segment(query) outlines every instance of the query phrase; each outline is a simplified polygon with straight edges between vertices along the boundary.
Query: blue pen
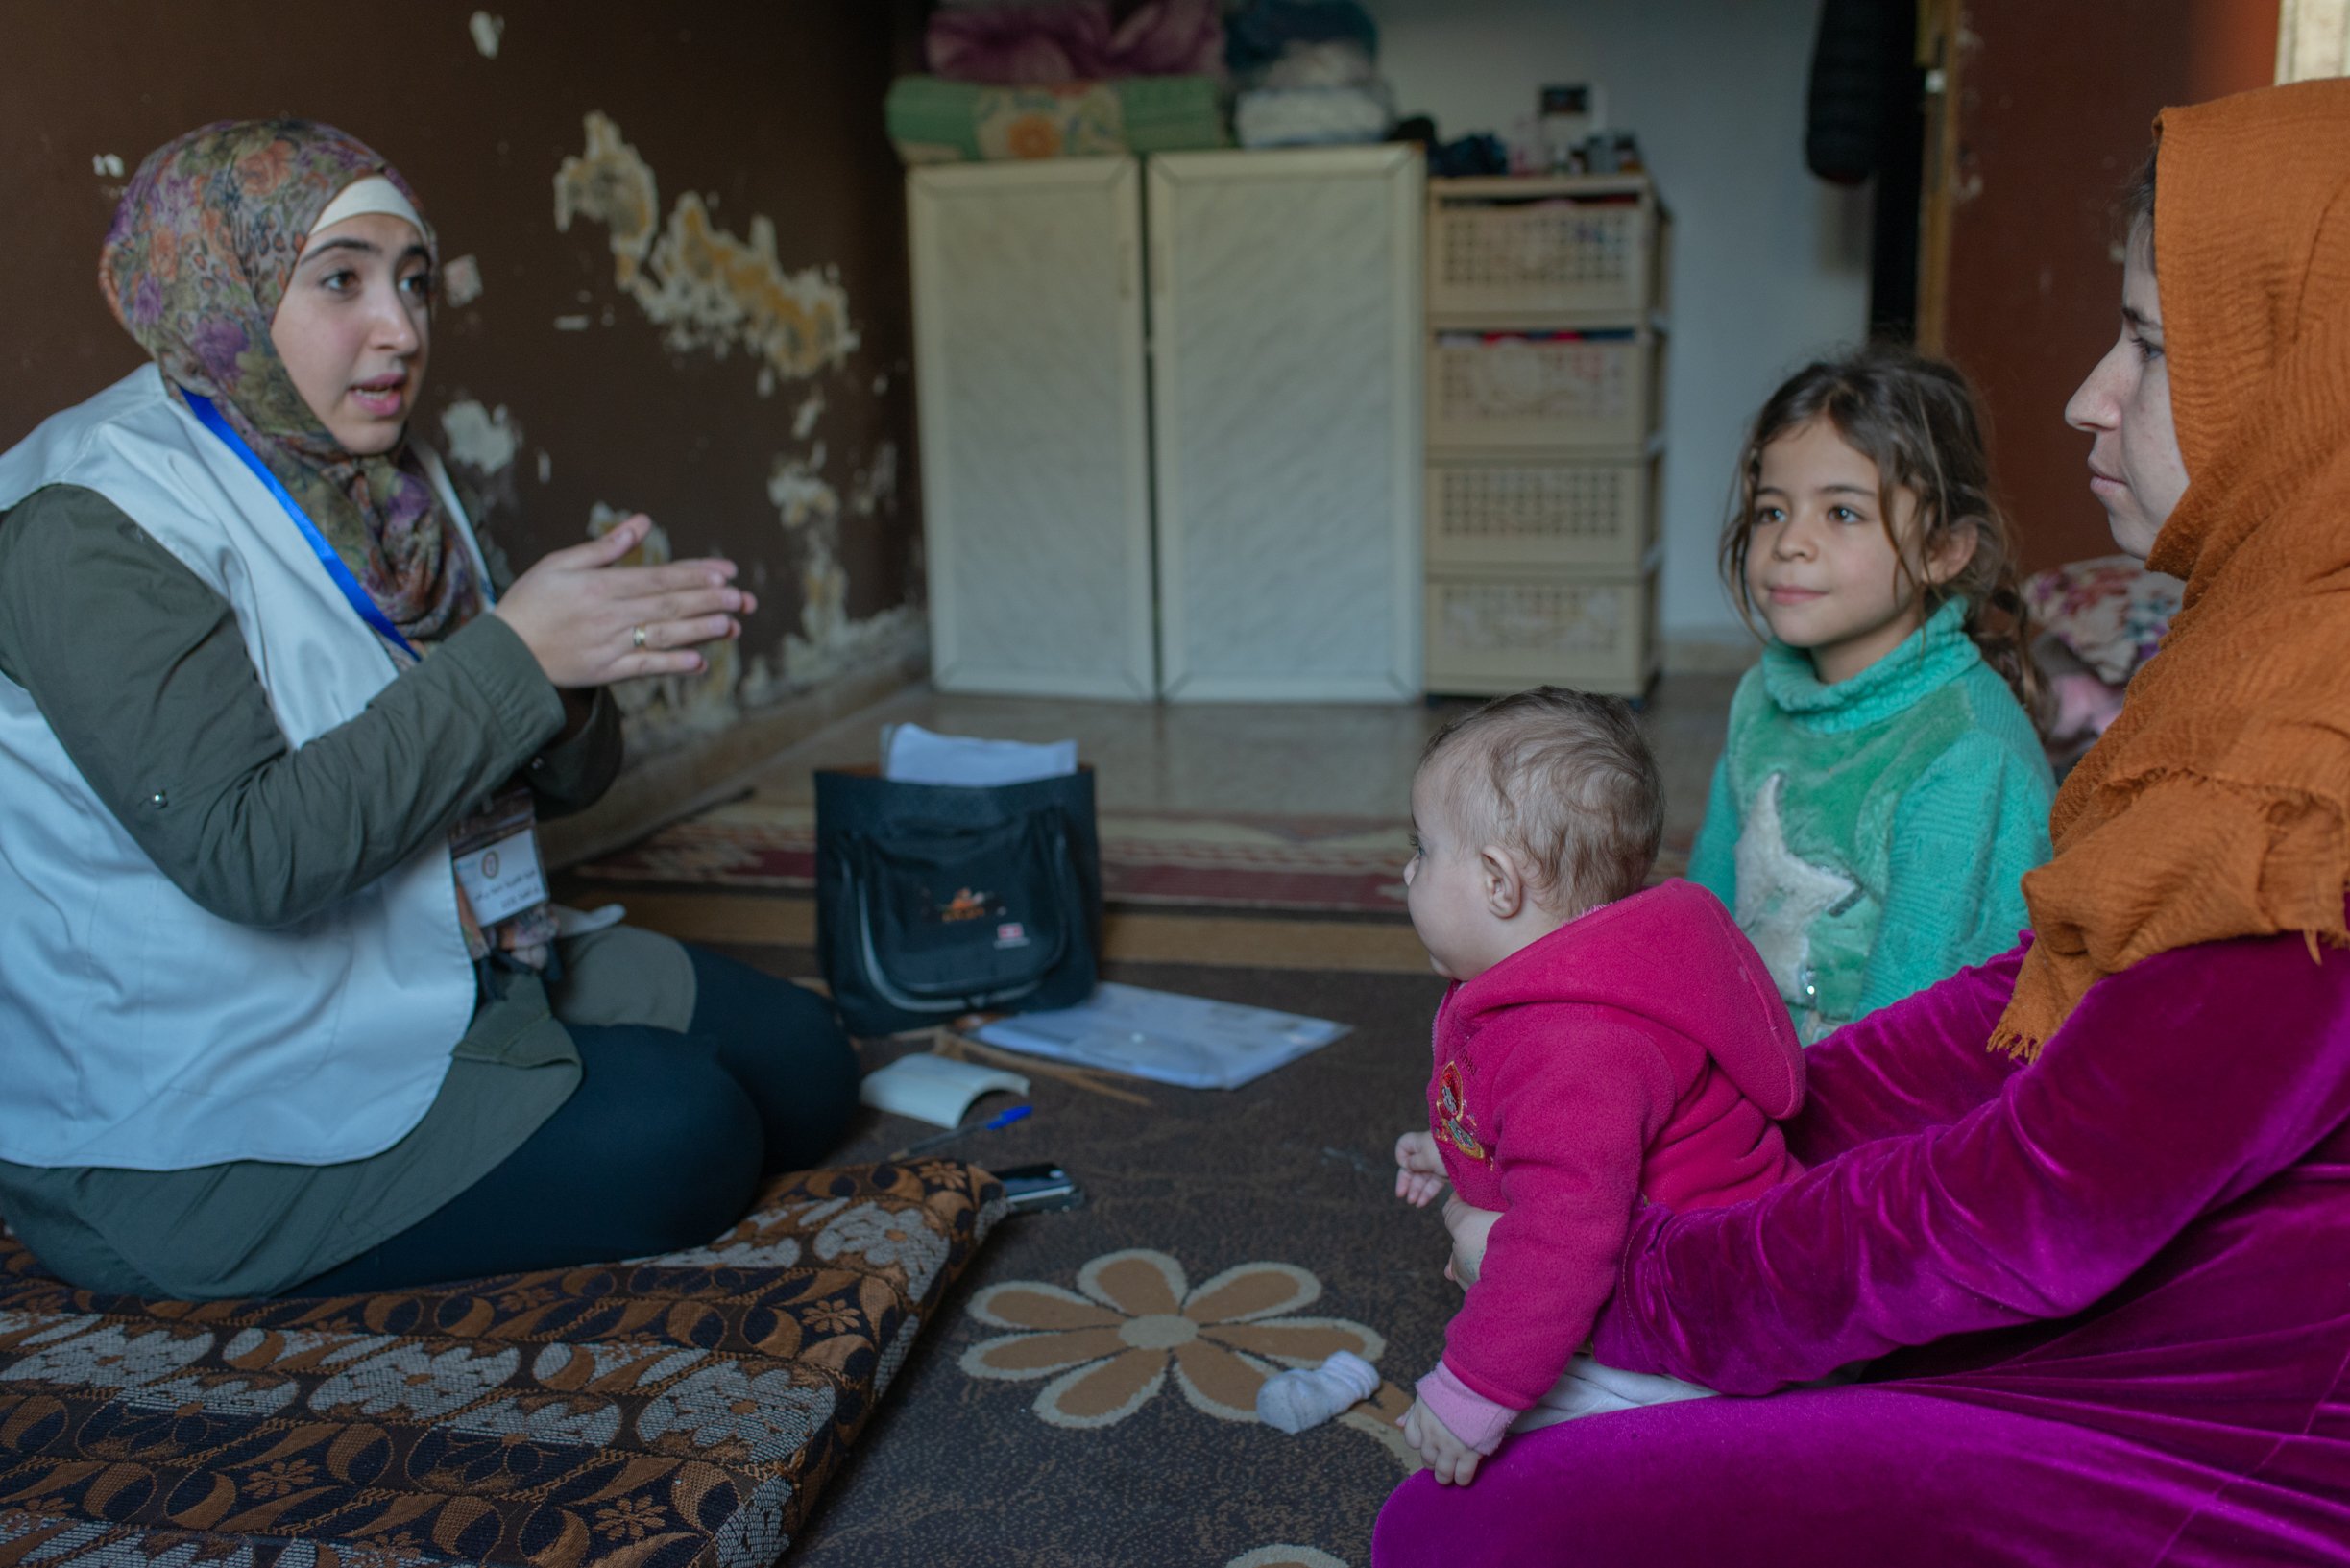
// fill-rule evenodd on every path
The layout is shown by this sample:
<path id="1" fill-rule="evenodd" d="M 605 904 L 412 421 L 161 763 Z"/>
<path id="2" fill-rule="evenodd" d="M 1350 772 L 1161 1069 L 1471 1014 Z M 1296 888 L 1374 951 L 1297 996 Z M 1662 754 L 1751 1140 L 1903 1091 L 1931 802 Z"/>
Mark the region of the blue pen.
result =
<path id="1" fill-rule="evenodd" d="M 938 1147 L 975 1131 L 999 1129 L 1030 1117 L 1033 1111 L 1032 1105 L 1024 1104 L 1009 1108 L 985 1122 L 956 1127 L 918 1141 L 899 1150 L 891 1159 L 902 1159 Z"/>

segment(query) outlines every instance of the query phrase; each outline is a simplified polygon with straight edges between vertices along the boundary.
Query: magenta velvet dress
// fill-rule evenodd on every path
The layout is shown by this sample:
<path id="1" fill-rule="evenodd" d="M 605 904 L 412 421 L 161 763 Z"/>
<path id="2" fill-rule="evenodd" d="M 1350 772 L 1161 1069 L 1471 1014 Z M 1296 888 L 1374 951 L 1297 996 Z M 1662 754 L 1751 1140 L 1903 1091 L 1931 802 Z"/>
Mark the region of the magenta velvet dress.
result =
<path id="1" fill-rule="evenodd" d="M 1618 1292 L 1599 1319 L 1594 1349 L 1607 1364 L 1688 1379 L 1734 1395 L 1591 1417 L 1511 1438 L 1465 1488 L 1415 1475 L 1392 1495 L 1377 1524 L 1376 1564 L 1911 1565 L 2350 1564 L 2350 953 L 2312 953 L 2299 935 L 2202 945 L 2159 954 L 2096 984 L 2028 1069 L 1985 1051 L 2023 950 L 1854 1024 L 1810 1050 L 1811 1100 L 1788 1132 L 1809 1173 L 1750 1203 L 1677 1216 L 1651 1208 L 1634 1225 Z M 1789 1388 L 1862 1361 L 1863 1382 L 1826 1388 Z"/>

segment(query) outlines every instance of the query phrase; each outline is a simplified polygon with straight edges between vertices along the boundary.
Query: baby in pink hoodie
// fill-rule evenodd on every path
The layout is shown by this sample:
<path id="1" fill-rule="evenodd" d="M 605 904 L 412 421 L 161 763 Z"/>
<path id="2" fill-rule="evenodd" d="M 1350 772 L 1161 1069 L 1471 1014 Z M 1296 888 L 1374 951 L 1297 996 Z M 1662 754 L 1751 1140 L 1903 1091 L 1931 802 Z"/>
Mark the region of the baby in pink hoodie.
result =
<path id="1" fill-rule="evenodd" d="M 1545 687 L 1498 700 L 1442 729 L 1427 746 L 1412 788 L 1416 854 L 1406 872 L 1411 918 L 1436 970 L 1453 981 L 1436 1015 L 1427 1131 L 1405 1132 L 1396 1145 L 1398 1195 L 1425 1205 L 1450 1182 L 1458 1196 L 1446 1215 L 1466 1258 L 1490 1227 L 1439 1365 L 1420 1381 L 1403 1431 L 1441 1483 L 1466 1483 L 1509 1432 L 1587 1411 L 1704 1393 L 1692 1387 L 1611 1371 L 1577 1354 L 1613 1286 L 1626 1233 L 1641 1203 L 1684 1209 L 1738 1202 L 1800 1172 L 1776 1122 L 1798 1110 L 1805 1091 L 1802 1051 L 1765 964 L 1713 895 L 1682 880 L 1641 891 L 1661 836 L 1661 790 L 1654 760 L 1623 702 Z"/>

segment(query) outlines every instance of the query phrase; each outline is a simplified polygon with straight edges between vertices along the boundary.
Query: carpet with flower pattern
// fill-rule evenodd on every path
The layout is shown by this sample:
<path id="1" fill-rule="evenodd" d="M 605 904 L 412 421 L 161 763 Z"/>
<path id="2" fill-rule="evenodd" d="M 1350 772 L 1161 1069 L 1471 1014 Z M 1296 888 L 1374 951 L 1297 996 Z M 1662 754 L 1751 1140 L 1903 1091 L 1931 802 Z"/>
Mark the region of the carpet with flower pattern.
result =
<path id="1" fill-rule="evenodd" d="M 1435 1362 L 1458 1291 L 1442 1278 L 1444 1236 L 1433 1212 L 1409 1210 L 1393 1196 L 1392 1141 L 1421 1115 L 1429 1023 L 1441 984 L 1427 975 L 1111 962 L 1110 978 L 1342 1020 L 1353 1030 L 1336 1043 L 1236 1092 L 1193 1092 L 1030 1065 L 1032 1118 L 950 1146 L 959 1157 L 995 1169 L 1049 1158 L 1068 1168 L 1089 1195 L 1081 1209 L 1008 1218 L 944 1303 L 884 1409 L 786 1560 L 805 1568 L 887 1568 L 899 1564 L 1199 1564 L 1205 1568 L 1363 1568 L 1381 1502 L 1416 1464 L 1393 1429 L 1412 1383 Z M 1292 1437 L 1255 1420 L 1254 1392 L 1267 1374 L 1345 1348 L 1372 1360 L 1385 1380 L 1377 1396 L 1332 1423 Z M 895 1117 L 868 1119 L 842 1161 L 875 1159 L 932 1129 Z M 807 974 L 804 952 L 732 949 L 779 972 Z M 916 1043 L 871 1046 L 876 1061 Z"/>

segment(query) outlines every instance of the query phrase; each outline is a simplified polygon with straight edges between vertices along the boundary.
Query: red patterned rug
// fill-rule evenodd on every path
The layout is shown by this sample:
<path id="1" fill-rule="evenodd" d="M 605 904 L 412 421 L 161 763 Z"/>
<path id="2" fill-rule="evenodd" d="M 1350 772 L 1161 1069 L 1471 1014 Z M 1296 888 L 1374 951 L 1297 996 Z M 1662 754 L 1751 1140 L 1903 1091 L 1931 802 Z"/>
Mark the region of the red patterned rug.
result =
<path id="1" fill-rule="evenodd" d="M 1291 911 L 1404 914 L 1403 867 L 1410 855 L 1410 827 L 1399 820 L 1354 817 L 1103 811 L 1099 818 L 1104 897 L 1112 905 L 1247 908 Z M 593 881 L 746 890 L 808 889 L 814 885 L 814 807 L 752 796 L 666 828 L 630 848 L 575 868 L 576 876 Z M 1678 875 L 1686 867 L 1686 845 L 1670 845 L 1660 858 L 1657 878 Z"/>
<path id="2" fill-rule="evenodd" d="M 1111 904 L 1238 907 L 1307 911 L 1404 913 L 1402 869 L 1410 854 L 1407 823 L 1370 818 L 1102 812 L 1099 818 L 1104 897 Z M 814 886 L 813 806 L 768 801 L 753 796 L 671 826 L 618 853 L 576 867 L 578 877 L 598 881 L 684 885 L 714 889 L 805 889 Z"/>

